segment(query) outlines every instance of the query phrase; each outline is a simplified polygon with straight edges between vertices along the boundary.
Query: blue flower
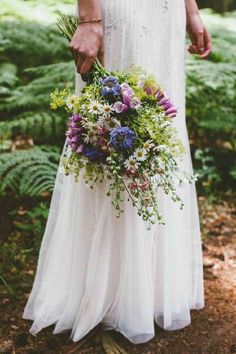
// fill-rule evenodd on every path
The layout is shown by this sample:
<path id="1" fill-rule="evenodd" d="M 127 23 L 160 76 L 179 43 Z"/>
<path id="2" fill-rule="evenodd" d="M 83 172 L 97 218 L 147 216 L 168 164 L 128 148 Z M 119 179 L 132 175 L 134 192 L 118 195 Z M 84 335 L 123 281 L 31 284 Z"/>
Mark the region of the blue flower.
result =
<path id="1" fill-rule="evenodd" d="M 93 162 L 97 161 L 101 161 L 104 157 L 104 155 L 102 151 L 100 151 L 97 149 L 93 147 L 94 148 L 90 148 L 86 149 L 85 154 L 85 155 L 89 160 Z"/>
<path id="2" fill-rule="evenodd" d="M 111 136 L 110 143 L 115 149 L 127 149 L 131 147 L 136 139 L 136 136 L 134 132 L 128 127 L 117 127 L 119 128 L 114 128 L 110 133 L 110 138 Z"/>
<path id="3" fill-rule="evenodd" d="M 103 87 L 101 91 L 102 96 L 104 96 L 104 97 L 108 95 L 117 96 L 120 94 L 120 86 L 119 82 L 117 78 L 112 76 L 110 76 L 103 79 L 101 79 L 101 84 L 102 82 Z"/>

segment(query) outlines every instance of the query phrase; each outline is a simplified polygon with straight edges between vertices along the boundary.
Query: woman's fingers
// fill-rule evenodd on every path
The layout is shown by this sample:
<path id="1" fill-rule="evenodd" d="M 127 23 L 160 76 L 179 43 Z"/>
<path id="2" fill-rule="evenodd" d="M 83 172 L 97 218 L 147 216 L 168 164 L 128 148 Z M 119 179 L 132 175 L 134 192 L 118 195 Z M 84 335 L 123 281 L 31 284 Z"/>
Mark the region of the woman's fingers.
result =
<path id="1" fill-rule="evenodd" d="M 204 34 L 204 51 L 200 56 L 201 60 L 202 59 L 206 58 L 211 52 L 212 50 L 212 42 L 210 34 L 206 28 L 205 27 Z"/>
<path id="2" fill-rule="evenodd" d="M 104 64 L 104 44 L 102 41 L 102 44 L 99 49 L 98 53 L 97 57 L 98 55 L 98 59 L 103 66 Z"/>
<path id="3" fill-rule="evenodd" d="M 211 53 L 212 49 L 212 45 L 211 38 L 210 34 L 207 29 L 204 29 L 203 36 L 202 33 L 198 33 L 196 40 L 192 40 L 192 43 L 189 45 L 188 50 L 190 54 L 199 54 L 201 59 L 203 59 L 205 58 Z"/>
<path id="4" fill-rule="evenodd" d="M 198 52 L 200 54 L 204 52 L 204 31 L 203 29 L 198 31 L 196 41 Z"/>
<path id="5" fill-rule="evenodd" d="M 79 74 L 81 73 L 81 68 L 85 59 L 85 56 L 82 54 L 78 52 L 77 53 L 76 58 L 77 56 L 77 58 L 75 62 L 76 67 L 78 75 Z"/>
<path id="6" fill-rule="evenodd" d="M 80 67 L 80 71 L 79 71 L 81 75 L 84 75 L 88 73 L 92 65 L 95 60 L 96 56 L 91 56 L 93 55 L 89 56 L 85 57 L 85 58 L 82 63 Z"/>
<path id="7" fill-rule="evenodd" d="M 193 44 L 190 44 L 188 48 L 189 53 L 192 54 L 198 54 L 198 49 L 197 45 Z"/>

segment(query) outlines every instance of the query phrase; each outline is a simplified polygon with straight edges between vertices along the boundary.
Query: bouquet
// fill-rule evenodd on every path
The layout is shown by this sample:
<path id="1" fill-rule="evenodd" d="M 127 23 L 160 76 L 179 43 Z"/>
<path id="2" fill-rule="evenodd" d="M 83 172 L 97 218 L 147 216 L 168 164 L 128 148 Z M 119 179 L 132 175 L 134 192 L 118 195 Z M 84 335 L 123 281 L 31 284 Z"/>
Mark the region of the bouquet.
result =
<path id="1" fill-rule="evenodd" d="M 76 181 L 82 175 L 86 184 L 91 188 L 105 180 L 109 181 L 107 195 L 110 197 L 119 217 L 123 211 L 122 202 L 125 195 L 132 203 L 138 213 L 150 228 L 155 222 L 164 223 L 164 219 L 159 210 L 157 194 L 158 188 L 162 188 L 166 194 L 169 194 L 174 202 L 179 202 L 182 209 L 183 203 L 176 192 L 176 184 L 181 183 L 190 183 L 196 178 L 179 169 L 178 163 L 185 152 L 184 147 L 178 137 L 177 132 L 173 126 L 173 120 L 177 114 L 177 110 L 165 91 L 159 86 L 154 77 L 138 67 L 131 67 L 126 70 L 117 72 L 109 72 L 96 60 L 91 71 L 88 83 L 84 86 L 79 94 L 75 95 L 66 88 L 61 91 L 57 90 L 51 94 L 51 109 L 63 107 L 70 116 L 67 134 L 66 152 L 64 158 L 64 171 L 66 175 L 73 174 Z M 69 20 L 64 18 L 63 25 L 65 29 Z"/>

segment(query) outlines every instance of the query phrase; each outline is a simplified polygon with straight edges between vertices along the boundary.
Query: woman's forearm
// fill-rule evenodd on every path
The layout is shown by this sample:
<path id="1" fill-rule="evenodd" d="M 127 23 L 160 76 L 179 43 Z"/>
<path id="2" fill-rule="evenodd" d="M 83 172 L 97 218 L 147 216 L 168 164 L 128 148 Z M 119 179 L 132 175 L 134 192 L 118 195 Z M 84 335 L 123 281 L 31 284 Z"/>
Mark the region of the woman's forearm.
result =
<path id="1" fill-rule="evenodd" d="M 79 18 L 82 20 L 95 19 L 101 19 L 101 11 L 100 0 L 78 0 L 79 12 Z"/>
<path id="2" fill-rule="evenodd" d="M 199 14 L 199 10 L 197 4 L 195 0 L 185 0 L 186 11 L 187 17 L 192 15 Z"/>

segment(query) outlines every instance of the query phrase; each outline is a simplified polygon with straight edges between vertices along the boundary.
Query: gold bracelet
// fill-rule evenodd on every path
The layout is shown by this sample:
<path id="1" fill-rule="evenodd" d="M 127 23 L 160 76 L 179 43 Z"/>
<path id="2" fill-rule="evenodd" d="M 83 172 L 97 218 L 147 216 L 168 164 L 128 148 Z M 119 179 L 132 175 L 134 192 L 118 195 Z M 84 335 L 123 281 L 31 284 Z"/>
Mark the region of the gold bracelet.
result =
<path id="1" fill-rule="evenodd" d="M 102 19 L 94 19 L 82 20 L 78 19 L 78 25 L 86 23 L 97 23 L 102 22 Z"/>

